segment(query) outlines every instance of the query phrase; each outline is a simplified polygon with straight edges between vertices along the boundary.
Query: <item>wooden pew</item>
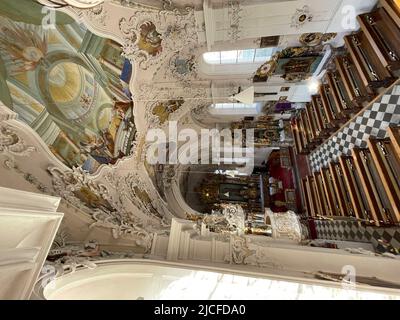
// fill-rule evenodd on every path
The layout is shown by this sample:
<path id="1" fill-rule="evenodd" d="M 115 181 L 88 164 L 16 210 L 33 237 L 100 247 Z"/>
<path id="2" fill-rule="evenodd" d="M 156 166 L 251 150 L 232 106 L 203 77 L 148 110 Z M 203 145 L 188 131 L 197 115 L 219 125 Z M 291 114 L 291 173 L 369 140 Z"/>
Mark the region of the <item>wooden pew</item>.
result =
<path id="1" fill-rule="evenodd" d="M 320 141 L 319 137 L 320 135 L 320 131 L 318 130 L 316 117 L 315 113 L 312 109 L 312 107 L 310 103 L 309 102 L 306 106 L 305 110 L 308 121 L 309 121 L 312 139 L 317 143 L 321 142 Z"/>
<path id="2" fill-rule="evenodd" d="M 332 216 L 333 214 L 330 209 L 325 191 L 322 179 L 321 174 L 320 172 L 314 172 L 313 174 L 315 186 L 317 193 L 317 200 L 321 209 L 321 215 L 326 216 Z"/>
<path id="3" fill-rule="evenodd" d="M 322 105 L 324 109 L 326 117 L 328 122 L 336 126 L 336 125 L 340 124 L 340 117 L 337 109 L 335 104 L 333 103 L 332 102 L 329 96 L 329 92 L 330 90 L 328 86 L 323 84 L 320 87 L 319 93 L 321 98 Z"/>
<path id="4" fill-rule="evenodd" d="M 380 3 L 381 5 L 385 10 L 398 28 L 400 28 L 400 8 L 397 2 L 397 0 L 380 0 Z"/>
<path id="5" fill-rule="evenodd" d="M 379 140 L 371 137 L 368 141 L 368 147 L 378 174 L 383 186 L 385 193 L 393 209 L 391 218 L 394 223 L 400 223 L 400 163 L 398 159 L 395 155 L 396 151 L 390 139 L 381 139 Z"/>
<path id="6" fill-rule="evenodd" d="M 317 190 L 315 185 L 313 176 L 307 176 L 306 181 L 307 190 L 307 194 L 311 208 L 311 216 L 315 216 L 322 215 L 322 212 L 317 199 Z"/>
<path id="7" fill-rule="evenodd" d="M 304 116 L 304 112 L 302 111 L 301 111 L 298 116 L 298 127 L 303 139 L 304 145 L 307 149 L 310 149 L 312 143 L 311 136 L 309 130 L 308 124 Z"/>
<path id="8" fill-rule="evenodd" d="M 374 49 L 369 42 L 365 34 L 361 31 L 351 35 L 345 36 L 345 43 L 364 87 L 369 88 L 388 87 L 395 79 L 388 69 L 382 64 Z"/>
<path id="9" fill-rule="evenodd" d="M 343 179 L 343 172 L 341 171 L 340 164 L 331 162 L 329 165 L 329 169 L 331 174 L 334 188 L 337 196 L 337 200 L 339 207 L 339 211 L 340 215 L 345 216 L 354 216 L 354 212 L 351 203 L 349 195 Z"/>
<path id="10" fill-rule="evenodd" d="M 308 185 L 306 177 L 301 180 L 301 187 L 303 195 L 304 202 L 304 206 L 307 213 L 307 216 L 312 216 L 313 212 L 312 213 L 311 204 L 308 195 Z"/>
<path id="11" fill-rule="evenodd" d="M 327 118 L 326 112 L 321 100 L 321 96 L 319 95 L 313 95 L 312 98 L 312 102 L 313 110 L 315 113 L 318 125 L 318 129 L 323 137 L 329 137 L 330 134 L 337 128 L 335 124 L 329 121 L 328 116 Z"/>
<path id="12" fill-rule="evenodd" d="M 332 176 L 331 176 L 329 168 L 322 168 L 320 171 L 326 196 L 327 198 L 327 202 L 329 207 L 329 211 L 331 212 L 333 216 L 340 216 L 336 193 L 333 184 Z"/>
<path id="13" fill-rule="evenodd" d="M 382 65 L 390 70 L 398 70 L 400 67 L 400 45 L 399 41 L 400 37 L 400 30 L 384 8 L 378 8 L 378 9 L 370 13 L 363 14 L 358 16 L 357 19 L 362 30 Z"/>
<path id="14" fill-rule="evenodd" d="M 394 154 L 396 158 L 400 161 L 400 126 L 395 126 L 397 127 L 389 127 L 388 130 L 388 135 L 392 143 L 392 145 L 394 149 Z"/>
<path id="15" fill-rule="evenodd" d="M 316 138 L 316 133 L 313 128 L 311 121 L 306 110 L 307 109 L 304 109 L 301 114 L 302 120 L 305 125 L 307 132 L 308 138 L 310 141 L 310 143 L 311 147 L 315 147 L 317 136 Z"/>
<path id="16" fill-rule="evenodd" d="M 347 188 L 355 215 L 357 219 L 362 219 L 370 221 L 373 220 L 370 212 L 367 200 L 363 191 L 360 179 L 357 174 L 353 161 L 352 157 L 340 156 L 339 161 L 343 174 L 344 180 L 346 184 Z"/>
<path id="17" fill-rule="evenodd" d="M 301 154 L 301 149 L 299 141 L 297 134 L 297 131 L 294 125 L 292 124 L 290 128 L 291 128 L 291 132 L 293 137 L 294 145 L 294 149 L 296 154 Z"/>
<path id="18" fill-rule="evenodd" d="M 307 154 L 309 153 L 304 143 L 303 137 L 299 130 L 297 119 L 296 118 L 296 123 L 291 125 L 291 129 L 293 137 L 296 154 Z"/>
<path id="19" fill-rule="evenodd" d="M 366 101 L 372 100 L 372 98 L 376 95 L 373 89 L 369 87 L 364 87 L 361 80 L 359 75 L 356 70 L 356 68 L 350 56 L 348 54 L 341 56 L 337 56 L 335 59 L 335 63 L 337 71 L 343 84 L 347 94 L 351 102 L 355 105 L 361 104 Z"/>
<path id="20" fill-rule="evenodd" d="M 319 134 L 319 136 L 321 136 L 325 135 L 325 130 L 326 126 L 324 116 L 324 114 L 321 114 L 320 109 L 319 111 L 318 97 L 317 95 L 313 95 L 311 98 L 311 105 L 310 109 L 311 113 L 313 113 L 315 117 L 317 129 L 317 131 Z"/>
<path id="21" fill-rule="evenodd" d="M 346 93 L 346 91 L 340 77 L 336 71 L 327 72 L 326 78 L 329 86 L 331 90 L 332 96 L 339 111 L 341 116 L 345 118 L 349 114 L 353 113 L 360 108 L 359 103 L 355 104 L 351 101 Z"/>
<path id="22" fill-rule="evenodd" d="M 352 155 L 354 162 L 354 164 L 361 182 L 362 188 L 366 196 L 371 213 L 372 218 L 376 226 L 389 225 L 393 224 L 391 217 L 393 214 L 393 210 L 385 194 L 383 185 L 379 177 L 375 166 L 371 158 L 371 154 L 368 149 L 353 148 L 352 151 Z"/>

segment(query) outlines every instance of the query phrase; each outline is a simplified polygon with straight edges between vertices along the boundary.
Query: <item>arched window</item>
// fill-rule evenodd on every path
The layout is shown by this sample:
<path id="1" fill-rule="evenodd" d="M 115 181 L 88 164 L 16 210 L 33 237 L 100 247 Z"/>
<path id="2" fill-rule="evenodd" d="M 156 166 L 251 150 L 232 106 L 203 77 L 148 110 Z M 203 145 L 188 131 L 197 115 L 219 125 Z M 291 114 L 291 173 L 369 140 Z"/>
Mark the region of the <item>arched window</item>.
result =
<path id="1" fill-rule="evenodd" d="M 207 52 L 203 54 L 203 58 L 206 63 L 211 64 L 234 64 L 257 63 L 261 63 L 266 61 L 270 59 L 274 53 L 276 49 L 275 47 L 270 47 L 266 48 L 249 49 L 239 50 L 222 51 L 212 52 Z"/>

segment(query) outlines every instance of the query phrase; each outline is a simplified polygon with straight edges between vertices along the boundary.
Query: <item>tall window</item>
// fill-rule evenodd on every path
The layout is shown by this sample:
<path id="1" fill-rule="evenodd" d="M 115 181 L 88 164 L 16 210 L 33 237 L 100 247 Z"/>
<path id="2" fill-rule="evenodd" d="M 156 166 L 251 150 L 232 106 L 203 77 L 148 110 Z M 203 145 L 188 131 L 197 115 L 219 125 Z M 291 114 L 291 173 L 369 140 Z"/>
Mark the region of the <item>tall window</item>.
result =
<path id="1" fill-rule="evenodd" d="M 258 103 L 249 104 L 237 103 L 217 103 L 212 105 L 212 107 L 216 109 L 238 109 L 242 110 L 243 109 L 256 109 L 258 105 Z"/>
<path id="2" fill-rule="evenodd" d="M 224 51 L 212 52 L 207 52 L 203 54 L 203 58 L 206 63 L 213 64 L 233 64 L 250 63 L 254 63 L 263 62 L 269 60 L 272 56 L 276 48 L 274 47 L 270 47 L 266 48 L 249 49 L 239 50 Z"/>
<path id="3" fill-rule="evenodd" d="M 231 103 L 216 103 L 209 106 L 209 112 L 214 115 L 219 115 L 242 116 L 254 116 L 260 113 L 263 104 L 258 102 L 251 104 L 235 103 Z"/>

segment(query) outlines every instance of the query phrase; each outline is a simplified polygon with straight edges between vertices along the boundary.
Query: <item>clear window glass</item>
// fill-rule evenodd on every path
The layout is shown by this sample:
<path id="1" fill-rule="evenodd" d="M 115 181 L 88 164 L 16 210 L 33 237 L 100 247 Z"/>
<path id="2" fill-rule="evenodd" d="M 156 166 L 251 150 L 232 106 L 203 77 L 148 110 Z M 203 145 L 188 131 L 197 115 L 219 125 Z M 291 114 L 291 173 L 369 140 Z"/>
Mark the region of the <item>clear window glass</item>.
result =
<path id="1" fill-rule="evenodd" d="M 212 107 L 216 109 L 253 109 L 257 108 L 257 103 L 250 104 L 236 103 L 217 103 L 212 106 Z"/>
<path id="2" fill-rule="evenodd" d="M 255 49 L 248 49 L 244 50 L 238 50 L 238 63 L 252 63 L 254 59 Z"/>
<path id="3" fill-rule="evenodd" d="M 206 63 L 213 64 L 229 64 L 250 63 L 254 63 L 265 62 L 271 58 L 276 48 L 274 47 L 270 47 L 268 48 L 246 49 L 240 50 L 236 50 L 213 52 L 208 52 L 203 54 L 203 58 Z"/>

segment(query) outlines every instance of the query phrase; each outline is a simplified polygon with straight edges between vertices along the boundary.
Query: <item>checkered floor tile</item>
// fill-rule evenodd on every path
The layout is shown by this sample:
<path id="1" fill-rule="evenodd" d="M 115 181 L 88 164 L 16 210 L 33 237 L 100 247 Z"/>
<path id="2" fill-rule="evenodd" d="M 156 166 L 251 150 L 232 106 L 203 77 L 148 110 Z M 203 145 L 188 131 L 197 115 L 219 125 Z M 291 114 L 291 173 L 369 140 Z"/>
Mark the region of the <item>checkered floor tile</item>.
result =
<path id="1" fill-rule="evenodd" d="M 313 152 L 309 156 L 310 164 L 313 171 L 320 170 L 321 167 L 326 167 L 331 160 L 336 161 L 341 154 L 349 155 L 352 148 L 357 147 L 365 148 L 367 145 L 367 139 L 371 136 L 382 138 L 386 137 L 388 126 L 400 124 L 400 85 L 396 85 L 383 95 L 374 103 L 370 106 L 360 115 L 355 118 L 321 145 Z"/>
<path id="2" fill-rule="evenodd" d="M 321 220 L 315 222 L 316 229 L 318 238 L 324 239 L 348 241 L 363 242 L 370 242 L 377 251 L 382 251 L 382 247 L 378 241 L 380 239 L 384 239 L 394 247 L 396 248 L 400 248 L 400 228 L 396 227 L 390 228 L 380 228 L 368 226 L 367 227 L 359 226 L 356 222 L 346 221 L 331 221 Z"/>

